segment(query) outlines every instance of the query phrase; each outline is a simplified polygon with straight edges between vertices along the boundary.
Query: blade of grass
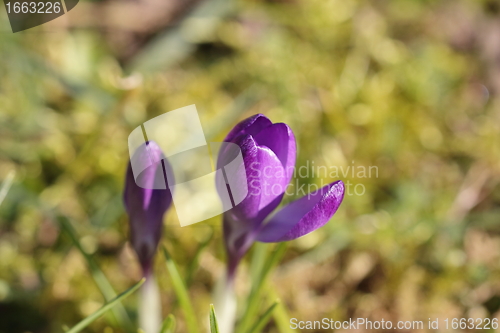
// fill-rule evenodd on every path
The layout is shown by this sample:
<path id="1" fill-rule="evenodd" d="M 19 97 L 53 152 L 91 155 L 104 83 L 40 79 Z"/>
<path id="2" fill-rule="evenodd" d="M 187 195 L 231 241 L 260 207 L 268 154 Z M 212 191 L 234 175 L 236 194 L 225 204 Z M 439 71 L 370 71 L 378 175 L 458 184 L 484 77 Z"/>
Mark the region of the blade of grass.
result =
<path id="1" fill-rule="evenodd" d="M 76 325 L 66 332 L 68 333 L 76 333 L 82 330 L 99 317 L 116 305 L 135 291 L 145 282 L 145 278 L 140 280 L 140 281 L 130 288 L 107 303 L 95 312 L 81 321 Z"/>
<path id="2" fill-rule="evenodd" d="M 13 182 L 15 175 L 15 171 L 10 171 L 2 183 L 0 189 L 0 206 L 7 195 Z"/>
<path id="3" fill-rule="evenodd" d="M 250 295 L 247 303 L 247 307 L 243 317 L 240 322 L 238 332 L 244 332 L 249 330 L 250 324 L 250 320 L 255 317 L 259 307 L 260 297 L 261 292 L 266 279 L 269 273 L 273 267 L 277 264 L 284 254 L 286 250 L 287 245 L 283 242 L 278 244 L 273 252 L 267 259 L 264 263 L 261 271 L 256 281 L 254 281 Z"/>
<path id="4" fill-rule="evenodd" d="M 269 321 L 273 312 L 280 302 L 279 300 L 276 300 L 264 313 L 257 321 L 252 327 L 249 331 L 249 333 L 257 333 L 262 331 Z"/>
<path id="5" fill-rule="evenodd" d="M 80 252 L 86 261 L 93 279 L 105 300 L 108 301 L 116 297 L 116 292 L 92 256 L 87 253 L 80 243 L 76 235 L 76 232 L 67 218 L 61 215 L 58 220 L 62 228 L 70 238 L 75 246 Z M 122 304 L 119 304 L 113 308 L 112 313 L 117 323 L 129 333 L 137 332 L 133 329 L 133 324 L 124 307 Z"/>
<path id="6" fill-rule="evenodd" d="M 160 333 L 174 333 L 176 324 L 175 317 L 171 314 L 169 314 L 165 320 L 164 320 L 161 328 Z"/>
<path id="7" fill-rule="evenodd" d="M 199 331 L 196 318 L 189 296 L 188 292 L 182 279 L 175 263 L 169 254 L 165 247 L 163 247 L 163 251 L 166 261 L 167 271 L 168 269 L 171 279 L 172 285 L 177 296 L 179 304 L 184 314 L 188 331 L 190 333 L 198 333 Z"/>
<path id="8" fill-rule="evenodd" d="M 275 308 L 273 313 L 273 317 L 280 333 L 295 333 L 290 327 L 290 317 L 285 306 L 279 306 Z M 266 290 L 269 294 L 271 298 L 278 299 L 278 296 L 276 290 L 270 286 L 267 286 Z"/>
<path id="9" fill-rule="evenodd" d="M 215 311 L 213 304 L 211 304 L 210 307 L 210 332 L 213 333 L 219 333 L 219 329 Z"/>

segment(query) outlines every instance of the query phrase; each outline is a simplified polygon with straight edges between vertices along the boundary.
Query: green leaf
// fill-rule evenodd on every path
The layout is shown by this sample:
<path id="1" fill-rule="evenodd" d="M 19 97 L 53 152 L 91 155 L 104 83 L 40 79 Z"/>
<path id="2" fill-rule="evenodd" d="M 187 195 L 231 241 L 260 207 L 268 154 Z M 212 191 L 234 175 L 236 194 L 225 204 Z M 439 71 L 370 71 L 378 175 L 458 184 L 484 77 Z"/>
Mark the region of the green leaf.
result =
<path id="1" fill-rule="evenodd" d="M 76 333 L 82 330 L 99 317 L 123 300 L 134 292 L 145 282 L 145 277 L 133 286 L 103 306 L 95 312 L 81 321 L 71 329 L 66 332 L 68 333 Z"/>
<path id="2" fill-rule="evenodd" d="M 190 301 L 188 292 L 182 279 L 175 263 L 169 254 L 165 247 L 163 247 L 164 257 L 165 255 L 167 269 L 170 275 L 173 288 L 176 294 L 181 308 L 184 314 L 186 321 L 187 329 L 189 333 L 198 333 L 199 331 L 195 314 L 192 305 Z"/>
<path id="3" fill-rule="evenodd" d="M 164 320 L 161 328 L 160 333 L 174 333 L 176 324 L 175 317 L 171 314 L 169 314 L 165 320 Z"/>
<path id="4" fill-rule="evenodd" d="M 256 281 L 254 281 L 250 295 L 247 303 L 247 307 L 243 317 L 240 322 L 238 331 L 243 332 L 247 331 L 249 328 L 251 319 L 256 316 L 261 298 L 260 297 L 265 281 L 269 273 L 273 267 L 277 264 L 284 254 L 287 246 L 285 242 L 283 242 L 278 244 L 275 248 L 274 252 L 270 255 L 264 263 L 261 271 Z"/>
<path id="5" fill-rule="evenodd" d="M 68 234 L 74 245 L 82 255 L 86 261 L 93 279 L 100 291 L 106 301 L 109 301 L 116 297 L 117 294 L 111 284 L 102 271 L 92 256 L 87 253 L 78 240 L 76 232 L 68 219 L 68 218 L 59 215 L 58 220 L 63 230 Z M 119 303 L 112 311 L 114 317 L 120 326 L 128 332 L 136 332 L 133 328 L 134 326 L 123 305 Z"/>
<path id="6" fill-rule="evenodd" d="M 219 329 L 215 311 L 213 304 L 211 304 L 210 307 L 210 316 L 209 314 L 210 320 L 210 332 L 213 333 L 219 333 Z"/>
<path id="7" fill-rule="evenodd" d="M 261 332 L 266 325 L 269 321 L 273 312 L 280 302 L 279 300 L 276 300 L 264 313 L 252 327 L 249 331 L 249 333 L 256 333 Z"/>

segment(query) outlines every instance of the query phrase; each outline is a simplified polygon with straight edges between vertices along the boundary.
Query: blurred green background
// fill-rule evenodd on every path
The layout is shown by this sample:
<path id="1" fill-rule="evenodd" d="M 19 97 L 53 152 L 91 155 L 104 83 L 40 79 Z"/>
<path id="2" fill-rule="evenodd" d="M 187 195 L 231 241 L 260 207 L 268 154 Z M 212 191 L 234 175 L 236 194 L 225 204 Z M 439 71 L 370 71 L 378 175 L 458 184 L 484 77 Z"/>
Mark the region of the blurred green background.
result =
<path id="1" fill-rule="evenodd" d="M 0 180 L 4 184 L 0 200 L 0 333 L 61 332 L 102 306 L 104 299 L 84 258 L 57 217 L 67 217 L 83 250 L 92 256 L 116 291 L 123 291 L 140 279 L 140 270 L 127 239 L 128 221 L 120 198 L 128 159 L 127 138 L 130 131 L 145 121 L 170 110 L 196 103 L 207 138 L 220 141 L 237 121 L 261 112 L 276 122 L 287 122 L 296 134 L 299 150 L 297 167 L 314 161 L 315 166 L 376 166 L 379 177 L 339 177 L 364 189 L 363 195 L 348 194 L 338 212 L 327 226 L 289 244 L 286 254 L 268 284 L 270 297 L 279 297 L 284 305 L 264 332 L 287 332 L 287 316 L 305 320 L 368 318 L 374 320 L 420 320 L 461 317 L 500 318 L 500 2 L 488 0 L 288 0 L 108 1 L 82 2 L 66 16 L 28 31 L 11 34 L 4 8 L 0 9 Z M 219 219 L 180 229 L 173 208 L 165 219 L 164 241 L 185 276 L 191 274 L 189 288 L 200 322 L 205 323 L 212 288 L 224 269 L 224 256 Z M 157 265 L 164 315 L 174 313 L 179 321 L 178 332 L 186 332 L 163 260 L 158 255 Z M 93 323 L 85 332 L 122 332 L 109 314 Z M 243 305 L 249 289 L 248 260 L 240 269 L 237 291 Z M 298 179 L 298 184 L 315 184 L 335 180 L 324 176 Z M 123 303 L 134 319 L 137 296 L 133 295 Z M 195 252 L 213 231 L 213 239 L 199 257 Z"/>

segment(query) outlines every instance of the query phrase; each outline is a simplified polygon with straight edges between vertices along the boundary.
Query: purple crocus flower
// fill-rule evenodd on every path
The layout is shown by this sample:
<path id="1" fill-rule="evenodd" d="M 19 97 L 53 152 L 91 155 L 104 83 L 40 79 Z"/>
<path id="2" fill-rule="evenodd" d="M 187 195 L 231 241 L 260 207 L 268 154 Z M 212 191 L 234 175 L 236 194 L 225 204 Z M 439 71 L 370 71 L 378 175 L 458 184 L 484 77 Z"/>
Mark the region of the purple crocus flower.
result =
<path id="1" fill-rule="evenodd" d="M 344 185 L 342 181 L 336 181 L 285 206 L 270 218 L 265 221 L 281 202 L 287 186 L 292 178 L 296 160 L 296 144 L 294 135 L 289 126 L 283 123 L 272 123 L 268 118 L 261 114 L 257 114 L 237 124 L 227 136 L 224 141 L 235 143 L 240 147 L 245 165 L 227 177 L 232 179 L 233 183 L 241 183 L 242 188 L 247 181 L 248 193 L 242 202 L 224 214 L 223 222 L 225 246 L 228 254 L 228 278 L 232 280 L 239 262 L 244 255 L 255 241 L 266 242 L 278 242 L 292 240 L 307 234 L 325 225 L 335 213 L 343 200 L 344 194 Z M 232 159 L 225 151 L 221 151 L 218 162 L 219 168 Z"/>
<path id="2" fill-rule="evenodd" d="M 132 158 L 136 170 L 143 170 L 135 178 L 131 163 L 129 163 L 126 175 L 124 194 L 124 202 L 126 210 L 129 216 L 130 228 L 130 241 L 137 255 L 145 277 L 149 274 L 154 256 L 161 237 L 163 215 L 172 203 L 172 198 L 171 193 L 166 182 L 165 172 L 164 168 L 170 168 L 163 155 L 162 151 L 156 143 L 152 141 L 148 141 L 137 149 Z M 159 181 L 165 181 L 162 186 L 158 186 Z"/>

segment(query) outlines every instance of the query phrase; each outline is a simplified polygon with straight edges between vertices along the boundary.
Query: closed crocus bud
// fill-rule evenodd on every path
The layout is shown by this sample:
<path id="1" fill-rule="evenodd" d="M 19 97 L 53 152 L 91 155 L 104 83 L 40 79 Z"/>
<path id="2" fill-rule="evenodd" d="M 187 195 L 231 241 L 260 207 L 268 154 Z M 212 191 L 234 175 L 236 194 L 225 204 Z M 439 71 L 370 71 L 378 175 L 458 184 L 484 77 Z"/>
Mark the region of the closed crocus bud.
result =
<path id="1" fill-rule="evenodd" d="M 163 215 L 172 203 L 172 197 L 166 179 L 166 170 L 169 166 L 163 155 L 162 151 L 155 142 L 149 141 L 138 148 L 132 157 L 127 170 L 125 183 L 124 196 L 124 202 L 126 210 L 129 216 L 130 228 L 130 241 L 137 255 L 145 276 L 150 273 L 152 262 L 160 240 L 162 232 Z"/>
<path id="2" fill-rule="evenodd" d="M 233 183 L 248 187 L 248 193 L 243 201 L 224 214 L 224 237 L 226 249 L 228 256 L 228 271 L 229 279 L 233 279 L 237 264 L 255 241 L 268 242 L 277 242 L 295 239 L 311 232 L 328 222 L 340 205 L 344 196 L 344 184 L 340 181 L 334 182 L 289 204 L 275 214 L 273 218 L 265 220 L 280 203 L 294 172 L 296 157 L 296 144 L 294 135 L 289 126 L 283 123 L 272 123 L 265 115 L 258 114 L 240 122 L 228 135 L 224 141 L 237 144 L 240 148 L 243 156 L 245 173 L 238 169 L 232 174 L 226 175 Z M 231 158 L 222 150 L 219 156 L 218 163 L 220 167 Z"/>

